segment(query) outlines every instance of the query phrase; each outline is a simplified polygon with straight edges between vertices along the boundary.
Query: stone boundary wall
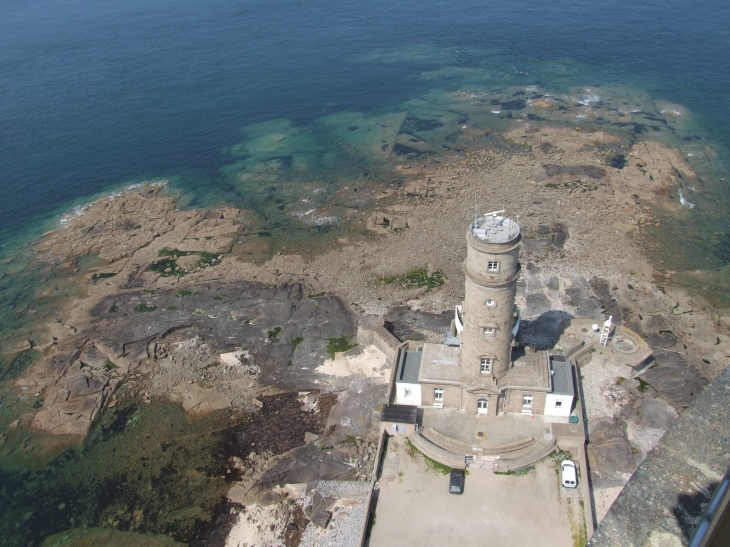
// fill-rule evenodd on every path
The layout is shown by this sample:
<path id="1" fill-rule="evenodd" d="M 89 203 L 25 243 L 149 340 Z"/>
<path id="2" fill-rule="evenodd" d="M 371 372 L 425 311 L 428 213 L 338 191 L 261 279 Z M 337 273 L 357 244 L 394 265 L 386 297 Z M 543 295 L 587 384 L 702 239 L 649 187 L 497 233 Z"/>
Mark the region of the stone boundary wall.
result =
<path id="1" fill-rule="evenodd" d="M 358 343 L 364 346 L 374 345 L 385 354 L 391 364 L 395 364 L 398 354 L 399 347 L 401 342 L 384 327 L 384 321 L 382 317 L 375 315 L 366 315 L 359 320 L 357 334 Z"/>
<path id="2" fill-rule="evenodd" d="M 730 390 L 730 366 L 702 391 L 681 415 L 634 473 L 596 530 L 588 545 L 592 547 L 642 547 L 650 545 L 683 546 L 687 545 L 699 522 L 702 514 L 730 465 L 730 436 L 727 425 L 730 421 L 730 406 L 727 401 Z"/>

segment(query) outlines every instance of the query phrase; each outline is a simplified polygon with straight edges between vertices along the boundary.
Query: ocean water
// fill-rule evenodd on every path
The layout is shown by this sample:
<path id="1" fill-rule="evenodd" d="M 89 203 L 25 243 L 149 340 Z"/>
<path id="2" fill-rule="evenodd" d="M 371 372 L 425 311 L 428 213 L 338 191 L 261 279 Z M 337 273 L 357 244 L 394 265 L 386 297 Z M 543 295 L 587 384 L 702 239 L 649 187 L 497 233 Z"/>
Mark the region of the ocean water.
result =
<path id="1" fill-rule="evenodd" d="M 234 146 L 272 124 L 287 123 L 298 135 L 290 135 L 286 148 L 301 153 L 299 167 L 317 159 L 327 174 L 347 174 L 346 163 L 326 154 L 333 151 L 331 126 L 342 113 L 377 114 L 436 87 L 452 87 L 454 78 L 424 79 L 422 73 L 446 67 L 486 70 L 485 85 L 539 85 L 556 92 L 575 86 L 631 85 L 657 98 L 685 105 L 705 134 L 726 152 L 730 147 L 730 133 L 725 122 L 730 115 L 730 33 L 724 23 L 730 19 L 730 5 L 717 0 L 700 3 L 651 0 L 639 3 L 622 0 L 599 4 L 585 0 L 564 0 L 552 3 L 463 1 L 456 5 L 430 0 L 417 3 L 296 1 L 165 0 L 112 3 L 83 0 L 8 0 L 0 6 L 0 233 L 5 239 L 56 218 L 72 204 L 118 185 L 154 177 L 173 177 L 177 186 L 190 194 L 192 204 L 222 199 L 246 203 L 256 189 L 230 184 L 230 167 L 240 161 Z"/>
<path id="2" fill-rule="evenodd" d="M 504 112 L 477 111 L 463 97 L 513 96 L 515 92 L 562 94 L 657 112 L 656 100 L 680 105 L 687 111 L 680 129 L 656 131 L 652 136 L 694 154 L 711 145 L 718 157 L 694 165 L 702 177 L 703 193 L 686 188 L 686 199 L 698 205 L 646 235 L 648 241 L 671 240 L 672 246 L 647 249 L 652 259 L 676 262 L 676 271 L 703 263 L 709 272 L 701 279 L 686 277 L 683 282 L 723 305 L 730 295 L 730 192 L 726 183 L 730 145 L 730 4 L 714 0 L 698 3 L 674 0 L 591 2 L 587 0 L 463 2 L 386 2 L 166 0 L 113 3 L 84 0 L 6 0 L 0 4 L 0 246 L 0 337 L 51 317 L 56 303 L 76 290 L 73 284 L 21 258 L 31 238 L 58 223 L 94 196 L 147 179 L 166 178 L 187 207 L 230 203 L 258 212 L 256 222 L 270 234 L 269 250 L 335 236 L 360 206 L 342 199 L 345 186 L 398 183 L 392 167 L 413 154 L 406 134 L 417 134 L 426 148 L 447 155 L 462 149 L 458 128 L 464 124 L 501 129 L 509 122 Z M 187 503 L 203 474 L 220 474 L 223 435 L 202 435 L 192 457 L 177 439 L 219 429 L 218 417 L 190 424 L 177 407 L 159 402 L 148 407 L 132 402 L 108 414 L 85 445 L 49 459 L 33 454 L 0 459 L 0 494 L 9 502 L 0 509 L 0 545 L 38 545 L 47 536 L 78 525 L 98 526 L 122 510 L 145 509 L 144 531 L 170 533 L 180 540 L 198 543 L 225 486 L 209 480 L 197 504 Z M 33 350 L 0 359 L 0 389 L 8 385 L 38 355 Z M 0 399 L 0 434 L 17 412 Z M 170 451 L 144 445 L 150 432 L 169 439 Z M 37 287 L 53 284 L 53 297 L 35 298 Z M 147 452 L 141 461 L 135 447 Z"/>

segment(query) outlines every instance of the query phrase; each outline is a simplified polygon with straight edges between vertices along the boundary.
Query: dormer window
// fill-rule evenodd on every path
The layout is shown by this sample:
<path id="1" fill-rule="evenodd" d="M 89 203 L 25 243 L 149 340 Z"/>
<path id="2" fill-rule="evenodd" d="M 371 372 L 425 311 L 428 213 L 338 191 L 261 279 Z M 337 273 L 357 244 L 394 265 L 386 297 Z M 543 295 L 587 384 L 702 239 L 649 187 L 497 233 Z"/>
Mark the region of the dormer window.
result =
<path id="1" fill-rule="evenodd" d="M 482 328 L 481 326 L 482 334 L 485 337 L 494 337 L 496 332 L 496 328 L 492 326 L 483 326 Z"/>
<path id="2" fill-rule="evenodd" d="M 498 273 L 499 271 L 499 262 L 497 261 L 488 261 L 487 270 L 490 273 Z"/>
<path id="3" fill-rule="evenodd" d="M 497 304 L 495 300 L 489 299 L 488 299 L 484 301 L 485 306 L 486 306 L 491 309 L 495 308 Z"/>

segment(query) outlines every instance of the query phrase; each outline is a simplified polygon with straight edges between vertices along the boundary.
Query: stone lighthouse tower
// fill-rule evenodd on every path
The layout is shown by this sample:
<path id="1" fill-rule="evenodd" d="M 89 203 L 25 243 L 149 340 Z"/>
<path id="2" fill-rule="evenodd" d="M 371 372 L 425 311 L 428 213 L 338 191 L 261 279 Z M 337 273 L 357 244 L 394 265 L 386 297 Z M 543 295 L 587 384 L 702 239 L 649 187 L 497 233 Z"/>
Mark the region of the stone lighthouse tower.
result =
<path id="1" fill-rule="evenodd" d="M 465 281 L 465 295 L 462 311 L 463 330 L 460 334 L 461 348 L 461 367 L 473 384 L 493 383 L 501 378 L 508 372 L 511 360 L 511 347 L 519 325 L 519 319 L 515 304 L 516 282 L 520 274 L 520 266 L 518 260 L 521 237 L 519 225 L 513 220 L 502 216 L 504 210 L 478 217 L 470 226 L 466 234 L 467 246 L 467 257 L 464 263 Z"/>

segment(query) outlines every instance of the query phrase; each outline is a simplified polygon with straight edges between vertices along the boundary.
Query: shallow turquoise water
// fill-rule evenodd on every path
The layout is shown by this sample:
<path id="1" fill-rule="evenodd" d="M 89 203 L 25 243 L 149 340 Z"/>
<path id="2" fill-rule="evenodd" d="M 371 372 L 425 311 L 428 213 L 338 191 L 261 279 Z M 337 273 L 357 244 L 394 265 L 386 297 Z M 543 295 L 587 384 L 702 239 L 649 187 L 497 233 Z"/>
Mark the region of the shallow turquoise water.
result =
<path id="1" fill-rule="evenodd" d="M 84 0 L 5 2 L 0 6 L 0 212 L 0 234 L 7 238 L 109 187 L 150 177 L 177 177 L 176 184 L 192 195 L 193 204 L 224 199 L 246 203 L 257 188 L 232 188 L 226 167 L 241 159 L 228 152 L 258 125 L 284 119 L 301 133 L 287 148 L 300 151 L 299 166 L 315 164 L 326 177 L 347 175 L 348 159 L 333 153 L 331 127 L 318 121 L 347 111 L 373 115 L 434 88 L 449 88 L 454 78 L 423 79 L 422 73 L 440 68 L 487 69 L 484 85 L 522 84 L 560 91 L 575 86 L 629 85 L 689 108 L 707 136 L 729 150 L 730 135 L 724 122 L 730 112 L 729 34 L 724 23 L 730 19 L 729 4 L 715 0 L 696 6 L 681 1 L 613 2 L 608 5 L 581 0 L 536 4 L 528 1 L 483 3 L 471 0 L 456 5 L 432 1 L 402 4 L 386 2 L 245 2 L 188 0 L 132 1 L 119 5 Z"/>

